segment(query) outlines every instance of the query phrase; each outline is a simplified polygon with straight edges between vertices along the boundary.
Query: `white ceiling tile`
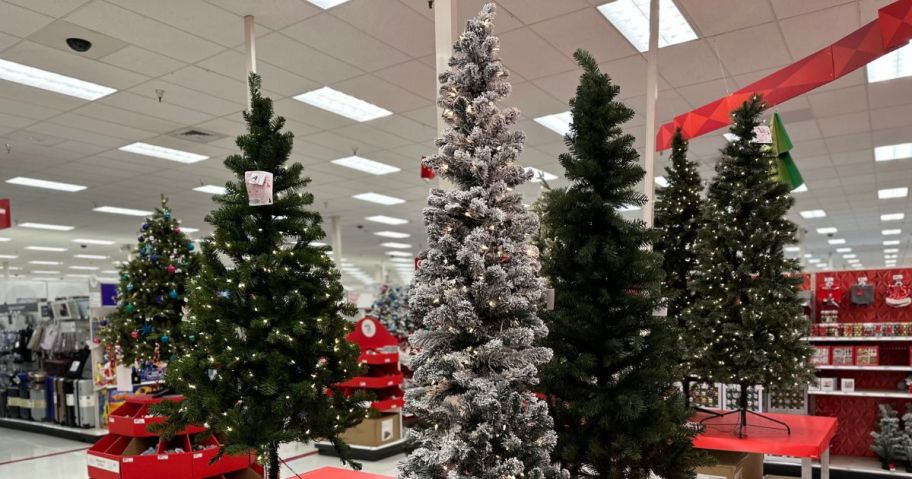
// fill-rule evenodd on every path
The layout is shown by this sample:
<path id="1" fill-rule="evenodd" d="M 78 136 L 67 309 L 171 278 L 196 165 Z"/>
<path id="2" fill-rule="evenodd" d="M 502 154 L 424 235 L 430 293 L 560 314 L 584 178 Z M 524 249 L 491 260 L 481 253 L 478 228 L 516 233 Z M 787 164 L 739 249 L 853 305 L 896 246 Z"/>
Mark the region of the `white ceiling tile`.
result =
<path id="1" fill-rule="evenodd" d="M 395 113 L 412 110 L 420 107 L 429 103 L 427 99 L 416 95 L 394 84 L 390 83 L 372 75 L 365 75 L 337 83 L 333 88 L 386 109 Z"/>
<path id="2" fill-rule="evenodd" d="M 849 2 L 829 8 L 802 15 L 791 17 L 781 21 L 780 25 L 793 58 L 800 59 L 830 45 L 834 42 L 861 26 L 856 2 Z"/>
<path id="3" fill-rule="evenodd" d="M 291 72 L 272 65 L 262 59 L 262 54 L 258 59 L 257 72 L 262 78 L 262 87 L 267 92 L 277 92 L 284 96 L 293 96 L 323 86 L 323 84 L 310 80 Z M 201 62 L 197 66 L 206 70 L 211 70 L 229 78 L 236 78 L 240 81 L 245 81 L 246 59 L 242 53 L 232 50 L 227 50 Z"/>
<path id="4" fill-rule="evenodd" d="M 272 33 L 258 39 L 257 44 L 257 57 L 276 66 L 298 74 L 306 78 L 325 85 L 329 85 L 342 80 L 360 75 L 362 70 L 342 61 L 320 52 L 279 33 Z"/>
<path id="5" fill-rule="evenodd" d="M 833 154 L 850 151 L 854 151 L 873 148 L 871 131 L 852 134 L 826 137 L 825 141 L 828 151 Z"/>
<path id="6" fill-rule="evenodd" d="M 409 56 L 382 42 L 347 23 L 331 15 L 320 15 L 303 21 L 282 30 L 282 33 L 310 47 L 351 64 L 356 65 L 361 69 L 370 72 L 392 66 L 409 60 Z"/>
<path id="7" fill-rule="evenodd" d="M 323 10 L 311 3 L 300 0 L 205 0 L 209 3 L 234 13 L 240 16 L 253 15 L 256 22 L 272 29 L 280 29 L 315 15 L 320 14 Z"/>
<path id="8" fill-rule="evenodd" d="M 456 14 L 457 18 L 455 24 L 459 28 L 463 27 L 467 20 L 477 15 L 488 0 L 460 0 L 456 2 L 457 11 Z M 494 30 L 495 34 L 500 34 L 524 26 L 521 20 L 511 11 L 505 8 L 501 3 L 497 11 Z M 400 0 L 405 4 L 410 6 L 420 13 L 426 16 L 429 20 L 433 21 L 433 10 L 428 8 L 427 2 L 417 2 L 410 0 Z"/>
<path id="9" fill-rule="evenodd" d="M 149 116 L 97 102 L 91 102 L 72 111 L 75 113 L 84 116 L 117 123 L 159 134 L 174 130 L 182 126 L 181 124 Z"/>
<path id="10" fill-rule="evenodd" d="M 818 124 L 822 133 L 826 136 L 836 136 L 867 131 L 871 128 L 868 112 L 866 111 L 851 113 L 823 118 L 818 118 Z"/>
<path id="11" fill-rule="evenodd" d="M 868 110 L 868 105 L 866 91 L 864 85 L 861 85 L 837 90 L 828 90 L 820 93 L 812 92 L 807 95 L 815 114 L 819 118 L 864 111 Z"/>
<path id="12" fill-rule="evenodd" d="M 722 60 L 727 71 L 733 75 L 737 75 L 745 73 L 789 65 L 792 61 L 776 23 L 769 23 L 723 34 L 708 40 L 714 47 Z M 763 48 L 755 48 L 756 45 L 763 45 Z"/>
<path id="13" fill-rule="evenodd" d="M 506 106 L 513 106 L 519 108 L 523 116 L 530 119 L 563 111 L 568 110 L 567 101 L 559 101 L 548 95 L 533 83 L 527 82 L 513 85 L 511 95 L 504 100 L 503 104 Z"/>
<path id="14" fill-rule="evenodd" d="M 146 50 L 129 44 L 128 46 L 101 59 L 100 60 L 106 63 L 128 70 L 152 77 L 157 77 L 174 71 L 182 67 L 184 63 L 175 59 Z"/>
<path id="15" fill-rule="evenodd" d="M 585 9 L 597 14 L 584 0 L 564 0 L 557 2 L 550 0 L 499 0 L 499 4 L 503 6 L 527 25 L 575 11 Z"/>
<path id="16" fill-rule="evenodd" d="M 844 0 L 803 0 L 799 1 L 789 0 L 770 0 L 774 10 L 778 18 L 785 18 L 825 9 L 847 3 L 855 3 Z"/>
<path id="17" fill-rule="evenodd" d="M 912 125 L 912 104 L 905 104 L 892 107 L 875 109 L 870 110 L 871 123 L 871 127 L 876 130 L 880 129 L 899 128 Z"/>
<path id="18" fill-rule="evenodd" d="M 867 91 L 867 97 L 870 103 L 870 107 L 875 109 L 880 108 L 896 106 L 898 105 L 912 103 L 912 95 L 907 94 L 912 88 L 912 77 L 905 77 L 888 81 L 869 84 L 866 85 Z"/>
<path id="19" fill-rule="evenodd" d="M 565 55 L 547 43 L 544 39 L 528 28 L 521 28 L 504 34 L 500 37 L 501 43 L 501 53 L 504 63 L 508 69 L 527 79 L 539 78 L 575 69 L 577 65 Z"/>
<path id="20" fill-rule="evenodd" d="M 144 0 L 116 0 L 119 6 L 166 24 L 172 26 L 227 47 L 232 47 L 243 44 L 244 38 L 243 21 L 241 16 L 203 1 L 169 0 L 158 0 L 151 2 Z"/>
<path id="21" fill-rule="evenodd" d="M 405 89 L 418 96 L 427 100 L 433 100 L 437 97 L 436 74 L 434 67 L 430 67 L 418 60 L 414 60 L 375 72 L 374 75 L 401 88 Z"/>
<path id="22" fill-rule="evenodd" d="M 17 37 L 24 38 L 53 21 L 53 17 L 9 3 L 0 1 L 0 32 L 6 33 Z"/>
<path id="23" fill-rule="evenodd" d="M 679 8 L 691 22 L 692 26 L 702 36 L 712 36 L 769 22 L 774 20 L 774 16 L 769 4 L 764 1 L 754 1 L 739 3 L 735 9 L 730 0 L 677 0 L 676 2 Z"/>
<path id="24" fill-rule="evenodd" d="M 332 9 L 331 14 L 347 22 L 368 34 L 416 58 L 434 53 L 434 43 L 433 22 L 427 17 L 406 6 L 399 2 L 387 1 L 353 1 L 347 2 Z"/>
<path id="25" fill-rule="evenodd" d="M 569 57 L 578 49 L 585 49 L 599 62 L 604 62 L 630 56 L 638 53 L 636 49 L 601 15 L 592 8 L 586 8 L 574 12 L 537 23 L 531 26 L 532 30 L 557 48 L 560 52 Z M 550 2 L 556 6 L 565 2 Z M 660 60 L 660 64 L 664 66 L 664 62 Z"/>
<path id="26" fill-rule="evenodd" d="M 70 52 L 66 52 L 28 41 L 23 41 L 4 52 L 4 58 L 9 60 L 87 81 L 118 89 L 127 89 L 146 80 L 145 76 L 120 68 L 88 58 L 75 55 Z"/>
<path id="27" fill-rule="evenodd" d="M 8 3 L 12 3 L 36 12 L 59 18 L 89 2 L 91 0 L 3 0 Z"/>
<path id="28" fill-rule="evenodd" d="M 709 43 L 703 40 L 696 40 L 659 49 L 658 56 L 659 74 L 670 84 L 675 87 L 706 82 L 711 80 L 723 78 L 725 74 L 723 67 Z"/>
<path id="29" fill-rule="evenodd" d="M 167 102 L 158 102 L 152 91 L 147 95 L 139 95 L 133 92 L 123 91 L 112 94 L 98 101 L 104 104 L 160 119 L 170 121 L 180 125 L 197 124 L 211 119 L 211 115 L 195 111 Z"/>

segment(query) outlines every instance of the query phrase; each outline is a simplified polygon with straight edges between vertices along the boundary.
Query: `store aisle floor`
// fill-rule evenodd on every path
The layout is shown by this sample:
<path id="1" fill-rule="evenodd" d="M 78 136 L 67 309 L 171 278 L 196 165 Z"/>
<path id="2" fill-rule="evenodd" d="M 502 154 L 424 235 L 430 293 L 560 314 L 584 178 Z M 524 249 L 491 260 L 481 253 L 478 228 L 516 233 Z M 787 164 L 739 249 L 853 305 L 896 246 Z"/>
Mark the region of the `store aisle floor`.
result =
<path id="1" fill-rule="evenodd" d="M 0 428 L 0 478 L 43 478 L 66 479 L 86 479 L 86 451 L 90 445 L 85 443 L 56 438 L 46 435 L 23 432 Z M 302 473 L 326 466 L 340 466 L 337 459 L 310 453 L 316 451 L 308 445 L 295 443 L 283 446 L 280 451 L 281 455 L 297 473 Z M 363 471 L 395 476 L 396 466 L 403 456 L 396 456 L 377 462 L 363 462 Z M 286 467 L 282 474 L 283 478 L 295 477 Z"/>

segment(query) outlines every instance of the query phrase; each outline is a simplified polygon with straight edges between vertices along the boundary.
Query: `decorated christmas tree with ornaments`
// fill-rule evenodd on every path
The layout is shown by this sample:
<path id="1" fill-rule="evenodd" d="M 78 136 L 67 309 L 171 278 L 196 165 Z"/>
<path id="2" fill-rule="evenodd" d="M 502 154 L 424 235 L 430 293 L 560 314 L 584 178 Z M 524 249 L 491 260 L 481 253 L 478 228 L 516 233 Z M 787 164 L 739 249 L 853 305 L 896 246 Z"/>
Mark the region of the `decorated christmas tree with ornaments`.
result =
<path id="1" fill-rule="evenodd" d="M 385 284 L 381 286 L 377 299 L 372 304 L 369 313 L 379 321 L 391 333 L 401 339 L 406 339 L 416 329 L 416 325 L 408 312 L 408 306 L 407 289 L 403 287 L 390 284 Z"/>
<path id="2" fill-rule="evenodd" d="M 170 360 L 186 346 L 186 340 L 182 325 L 188 289 L 188 280 L 197 273 L 198 263 L 191 240 L 181 231 L 179 222 L 173 215 L 168 205 L 168 200 L 163 196 L 159 207 L 141 225 L 137 239 L 138 244 L 130 260 L 120 267 L 120 281 L 118 287 L 117 308 L 108 319 L 102 321 L 101 340 L 110 351 L 116 351 L 114 359 L 118 364 L 143 366 Z"/>
<path id="3" fill-rule="evenodd" d="M 468 24 L 454 46 L 449 70 L 441 75 L 440 103 L 449 129 L 437 142 L 439 152 L 424 163 L 454 185 L 451 190 L 432 189 L 424 215 L 429 247 L 420 253 L 420 263 L 410 295 L 410 314 L 423 325 L 410 340 L 420 351 L 413 362 L 414 386 L 406 391 L 406 410 L 419 418 L 418 424 L 407 433 L 413 448 L 400 466 L 400 479 L 543 478 L 559 475 L 549 456 L 556 440 L 546 405 L 532 393 L 538 382 L 536 369 L 551 358 L 550 350 L 533 344 L 548 333 L 536 311 L 542 295 L 537 249 L 529 241 L 539 225 L 535 216 L 524 207 L 516 187 L 532 179 L 518 161 L 525 135 L 510 129 L 520 114 L 515 108 L 502 108 L 496 103 L 511 92 L 506 72 L 499 57 L 499 40 L 492 34 L 495 6 L 490 2 Z"/>
<path id="4" fill-rule="evenodd" d="M 313 195 L 305 189 L 309 182 L 300 163 L 288 163 L 293 141 L 293 133 L 283 132 L 284 118 L 274 116 L 272 100 L 261 96 L 259 76 L 250 75 L 251 108 L 243 114 L 249 131 L 235 141 L 242 153 L 229 156 L 224 164 L 234 175 L 225 194 L 213 197 L 218 206 L 206 219 L 215 228 L 212 237 L 201 243 L 201 269 L 191 285 L 190 310 L 184 330 L 190 345 L 169 367 L 166 381 L 187 398 L 179 404 L 166 402 L 157 411 L 170 416 L 163 435 L 172 434 L 185 424 L 203 424 L 222 439 L 222 453 L 241 454 L 254 449 L 266 467 L 268 479 L 279 479 L 278 446 L 285 442 L 327 440 L 337 447 L 344 462 L 350 455 L 339 434 L 360 422 L 366 415 L 359 398 L 345 396 L 334 386 L 358 374 L 359 347 L 344 338 L 353 326 L 345 319 L 355 311 L 346 303 L 338 270 L 325 248 L 310 245 L 325 237 L 320 214 L 312 210 Z"/>

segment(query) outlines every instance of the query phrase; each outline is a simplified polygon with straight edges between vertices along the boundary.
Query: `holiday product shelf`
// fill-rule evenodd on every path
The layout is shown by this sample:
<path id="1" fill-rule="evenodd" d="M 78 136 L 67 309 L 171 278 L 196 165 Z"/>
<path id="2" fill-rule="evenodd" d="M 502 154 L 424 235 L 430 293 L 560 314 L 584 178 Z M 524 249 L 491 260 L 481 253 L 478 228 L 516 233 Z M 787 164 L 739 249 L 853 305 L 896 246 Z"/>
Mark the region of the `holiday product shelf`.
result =
<path id="1" fill-rule="evenodd" d="M 860 397 L 883 398 L 912 398 L 912 393 L 895 390 L 867 390 L 845 391 L 830 391 L 808 390 L 808 395 L 829 396 L 843 396 Z"/>
<path id="2" fill-rule="evenodd" d="M 887 341 L 894 342 L 912 342 L 912 336 L 813 336 L 805 338 L 808 342 L 883 342 Z"/>
<path id="3" fill-rule="evenodd" d="M 382 389 L 397 386 L 403 384 L 403 377 L 401 373 L 396 375 L 388 375 L 376 377 L 360 376 L 339 384 L 338 386 L 342 388 L 365 389 Z"/>
<path id="4" fill-rule="evenodd" d="M 817 365 L 815 369 L 822 370 L 839 370 L 862 371 L 895 371 L 899 372 L 908 371 L 912 372 L 912 366 L 877 365 Z"/>

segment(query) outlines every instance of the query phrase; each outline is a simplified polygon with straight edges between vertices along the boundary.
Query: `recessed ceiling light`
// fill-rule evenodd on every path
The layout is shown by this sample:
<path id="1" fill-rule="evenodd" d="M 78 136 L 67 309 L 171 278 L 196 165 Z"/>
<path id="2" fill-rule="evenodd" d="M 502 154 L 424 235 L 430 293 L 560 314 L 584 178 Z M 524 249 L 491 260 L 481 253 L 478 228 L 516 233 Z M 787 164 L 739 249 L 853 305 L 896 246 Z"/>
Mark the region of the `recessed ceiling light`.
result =
<path id="1" fill-rule="evenodd" d="M 353 195 L 353 198 L 364 201 L 385 205 L 392 205 L 401 204 L 407 202 L 403 199 L 371 192 Z"/>
<path id="2" fill-rule="evenodd" d="M 4 237 L 0 237 L 0 242 L 6 242 L 11 241 L 11 238 Z"/>
<path id="3" fill-rule="evenodd" d="M 894 254 L 890 255 L 885 255 L 884 258 L 888 260 L 893 259 L 897 259 L 898 257 L 898 255 Z"/>
<path id="4" fill-rule="evenodd" d="M 222 186 L 212 185 L 203 185 L 192 189 L 194 191 L 216 195 L 223 195 L 227 192 L 226 188 Z"/>
<path id="5" fill-rule="evenodd" d="M 392 112 L 378 106 L 328 87 L 318 89 L 297 95 L 294 99 L 348 118 L 359 122 L 363 122 L 391 115 Z"/>
<path id="6" fill-rule="evenodd" d="M 181 231 L 185 233 L 194 233 L 199 231 L 199 229 L 198 228 L 194 228 L 181 226 Z"/>
<path id="7" fill-rule="evenodd" d="M 0 79 L 90 101 L 93 101 L 118 91 L 116 89 L 51 72 L 5 60 L 0 59 Z"/>
<path id="8" fill-rule="evenodd" d="M 117 270 L 103 270 L 99 273 L 104 274 L 119 274 L 119 271 Z"/>
<path id="9" fill-rule="evenodd" d="M 912 157 L 912 143 L 901 143 L 903 144 L 888 145 L 875 147 L 874 151 L 875 161 L 880 162 L 890 161 L 902 159 L 906 159 Z"/>
<path id="10" fill-rule="evenodd" d="M 385 224 L 392 225 L 400 225 L 407 224 L 409 220 L 398 218 L 381 215 L 377 215 L 364 218 L 369 221 Z"/>
<path id="11" fill-rule="evenodd" d="M 389 248 L 404 249 L 408 249 L 413 248 L 411 244 L 395 242 L 383 242 L 385 243 L 381 243 L 381 246 Z"/>
<path id="12" fill-rule="evenodd" d="M 32 270 L 31 273 L 36 274 L 60 274 L 60 272 L 59 271 L 45 270 Z"/>
<path id="13" fill-rule="evenodd" d="M 18 258 L 18 255 L 2 254 L 0 254 L 0 259 L 14 259 Z"/>
<path id="14" fill-rule="evenodd" d="M 20 223 L 16 226 L 27 228 L 60 231 L 70 231 L 76 228 L 71 226 L 48 224 L 41 223 L 23 222 L 25 223 Z"/>
<path id="15" fill-rule="evenodd" d="M 117 207 L 107 206 L 103 206 L 94 208 L 93 211 L 113 214 L 117 214 L 131 216 L 147 216 L 152 215 L 152 211 L 134 209 Z"/>
<path id="16" fill-rule="evenodd" d="M 739 138 L 738 136 L 732 133 L 728 132 L 729 133 L 723 133 L 723 137 L 727 142 L 731 143 L 735 142 L 740 139 Z"/>
<path id="17" fill-rule="evenodd" d="M 784 246 L 784 251 L 789 252 L 799 252 L 801 248 L 798 246 L 786 246 L 785 248 Z"/>
<path id="18" fill-rule="evenodd" d="M 570 127 L 572 120 L 572 114 L 569 110 L 565 112 L 543 116 L 534 119 L 535 122 L 556 133 L 562 136 L 567 135 L 570 131 Z"/>
<path id="19" fill-rule="evenodd" d="M 851 264 L 855 264 L 860 263 L 860 260 L 858 259 L 846 259 L 847 263 Z"/>
<path id="20" fill-rule="evenodd" d="M 897 235 L 901 234 L 901 229 L 884 229 L 886 230 L 882 230 L 882 234 L 885 235 Z"/>
<path id="21" fill-rule="evenodd" d="M 67 277 L 80 278 L 90 278 L 93 276 L 89 274 L 68 273 L 67 274 L 63 275 Z"/>
<path id="22" fill-rule="evenodd" d="M 25 249 L 30 250 L 36 251 L 55 252 L 63 252 L 67 251 L 67 248 L 56 247 L 38 246 L 26 246 Z"/>
<path id="23" fill-rule="evenodd" d="M 807 192 L 808 188 L 806 183 L 804 183 L 799 186 L 791 191 L 793 193 L 800 193 Z"/>
<path id="24" fill-rule="evenodd" d="M 826 212 L 820 208 L 815 210 L 811 210 L 801 211 L 799 213 L 802 217 L 806 219 L 819 218 L 826 217 Z"/>
<path id="25" fill-rule="evenodd" d="M 834 234 L 838 232 L 837 228 L 833 227 L 825 227 L 823 228 L 816 228 L 818 229 L 816 231 L 820 234 L 826 235 L 827 234 Z"/>
<path id="26" fill-rule="evenodd" d="M 846 247 L 842 247 L 844 248 L 837 248 L 836 251 L 838 253 L 848 253 L 852 252 L 852 248 Z"/>
<path id="27" fill-rule="evenodd" d="M 530 182 L 535 183 L 542 182 L 542 180 L 547 181 L 551 181 L 557 179 L 557 176 L 543 170 L 538 169 L 533 167 L 527 167 L 523 170 L 528 173 L 531 172 L 533 176 Z"/>
<path id="28" fill-rule="evenodd" d="M 668 180 L 663 176 L 659 176 L 655 177 L 655 184 L 660 187 L 667 188 L 669 184 Z"/>
<path id="29" fill-rule="evenodd" d="M 319 241 L 312 241 L 308 244 L 311 246 L 316 247 L 322 247 L 327 246 L 327 243 Z"/>
<path id="30" fill-rule="evenodd" d="M 845 244 L 847 240 L 843 239 L 829 239 L 828 242 L 828 244 L 832 245 L 836 245 Z"/>
<path id="31" fill-rule="evenodd" d="M 94 271 L 101 269 L 100 268 L 92 266 L 70 266 L 69 269 L 77 270 L 81 270 Z"/>
<path id="32" fill-rule="evenodd" d="M 882 214 L 880 217 L 881 220 L 886 222 L 887 221 L 899 221 L 904 219 L 904 213 L 893 213 L 891 214 Z"/>
<path id="33" fill-rule="evenodd" d="M 908 45 L 880 57 L 867 64 L 867 75 L 869 83 L 874 83 L 912 75 L 912 46 Z"/>
<path id="34" fill-rule="evenodd" d="M 844 253 L 843 258 L 848 259 L 852 259 L 857 258 L 857 255 L 855 254 L 845 254 Z"/>
<path id="35" fill-rule="evenodd" d="M 813 257 L 813 255 L 809 253 L 805 253 L 804 256 L 805 258 L 809 258 Z"/>
<path id="36" fill-rule="evenodd" d="M 76 243 L 90 245 L 112 245 L 116 243 L 113 241 L 92 239 L 80 238 L 71 240 L 71 242 Z"/>
<path id="37" fill-rule="evenodd" d="M 390 256 L 405 257 L 413 257 L 413 254 L 408 252 L 396 251 L 389 251 L 385 253 Z"/>
<path id="38" fill-rule="evenodd" d="M 6 180 L 6 183 L 18 185 L 70 192 L 76 192 L 84 190 L 88 187 L 85 186 L 38 179 L 23 177 L 16 177 Z"/>
<path id="39" fill-rule="evenodd" d="M 629 205 L 624 205 L 626 206 L 622 206 L 617 209 L 620 212 L 629 212 L 641 210 L 641 206 Z"/>
<path id="40" fill-rule="evenodd" d="M 822 260 L 818 258 L 809 258 L 808 257 L 807 262 L 812 263 L 820 263 Z"/>
<path id="41" fill-rule="evenodd" d="M 886 246 L 893 246 L 898 245 L 900 244 L 900 240 L 886 240 L 888 241 L 883 241 L 883 245 Z"/>
<path id="42" fill-rule="evenodd" d="M 878 191 L 878 198 L 883 199 L 902 198 L 908 195 L 908 187 L 900 187 L 896 188 L 882 189 Z"/>
<path id="43" fill-rule="evenodd" d="M 899 250 L 896 248 L 887 248 L 889 249 L 884 249 L 884 253 L 898 253 Z"/>
<path id="44" fill-rule="evenodd" d="M 410 237 L 411 235 L 407 233 L 396 232 L 392 231 L 380 231 L 374 233 L 374 235 L 382 237 L 392 238 L 397 239 L 401 239 Z"/>
<path id="45" fill-rule="evenodd" d="M 107 256 L 101 255 L 81 254 L 77 254 L 73 256 L 74 258 L 87 259 L 100 260 L 104 260 L 110 258 Z"/>
<path id="46" fill-rule="evenodd" d="M 649 31 L 650 27 L 649 16 L 650 2 L 646 0 L 616 0 L 596 7 L 639 52 L 648 52 L 649 44 Z M 696 33 L 672 0 L 661 0 L 659 4 L 659 18 L 658 47 L 661 48 L 697 39 Z"/>
<path id="47" fill-rule="evenodd" d="M 325 10 L 347 2 L 348 0 L 306 0 L 309 2 Z"/>
<path id="48" fill-rule="evenodd" d="M 141 142 L 137 142 L 117 148 L 122 151 L 152 157 L 183 163 L 188 164 L 194 163 L 208 159 L 208 156 L 193 153 L 150 144 Z"/>
<path id="49" fill-rule="evenodd" d="M 376 175 L 384 175 L 401 171 L 400 168 L 390 165 L 361 157 L 357 156 L 350 156 L 330 161 L 332 163 L 341 166 L 364 172 Z"/>
<path id="50" fill-rule="evenodd" d="M 42 265 L 58 265 L 62 264 L 61 262 L 57 261 L 56 261 L 34 260 L 33 261 L 29 261 L 29 264 Z"/>

